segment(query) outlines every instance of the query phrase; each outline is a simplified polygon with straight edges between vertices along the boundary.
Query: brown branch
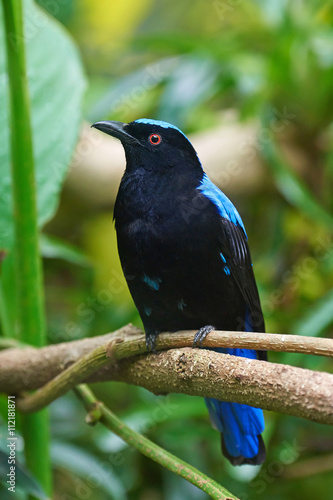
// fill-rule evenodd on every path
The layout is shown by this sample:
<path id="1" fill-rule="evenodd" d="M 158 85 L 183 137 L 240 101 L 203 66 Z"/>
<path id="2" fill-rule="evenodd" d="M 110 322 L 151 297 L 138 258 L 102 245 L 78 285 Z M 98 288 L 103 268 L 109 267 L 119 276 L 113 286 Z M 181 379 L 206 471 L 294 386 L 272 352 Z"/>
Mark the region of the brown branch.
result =
<path id="1" fill-rule="evenodd" d="M 89 353 L 96 348 L 103 345 L 108 342 L 117 338 L 122 340 L 140 336 L 143 340 L 142 330 L 129 325 L 114 332 L 105 335 L 52 345 L 39 349 L 29 347 L 21 349 L 7 349 L 0 352 L 0 392 L 5 392 L 11 394 L 15 394 L 27 390 L 32 390 L 37 389 L 45 384 L 55 377 L 69 366 L 77 361 L 83 356 Z"/>
<path id="2" fill-rule="evenodd" d="M 95 348 L 92 352 L 86 354 L 76 362 L 61 372 L 40 389 L 31 395 L 19 398 L 17 402 L 17 406 L 20 411 L 25 413 L 37 411 L 43 408 L 59 397 L 63 395 L 71 389 L 75 388 L 80 382 L 84 380 L 110 361 L 107 355 L 108 345 L 114 341 L 109 341 L 108 343 Z"/>
<path id="3" fill-rule="evenodd" d="M 48 347 L 38 350 L 30 348 L 21 350 L 11 349 L 0 353 L 0 390 L 11 393 L 39 387 L 53 378 L 71 362 L 75 362 L 90 351 L 112 340 L 109 346 L 109 355 L 118 360 L 109 364 L 87 379 L 90 381 L 113 380 L 142 386 L 155 393 L 180 392 L 193 395 L 213 397 L 227 401 L 234 401 L 305 418 L 322 423 L 333 424 L 333 375 L 308 370 L 221 354 L 211 351 L 185 348 L 127 358 L 144 351 L 144 337 L 137 328 L 128 326 L 112 334 Z M 205 346 L 225 345 L 239 347 L 254 348 L 254 343 L 249 344 L 247 337 L 260 338 L 261 334 L 251 334 L 223 332 L 212 332 L 205 342 Z M 193 332 L 183 332 L 175 334 L 163 334 L 158 338 L 157 348 L 173 347 L 178 344 L 184 345 L 193 342 Z M 331 350 L 332 340 L 301 338 L 303 353 L 307 341 L 314 343 L 323 340 L 326 347 L 325 353 Z M 279 349 L 288 343 L 288 336 L 266 335 L 280 341 Z M 78 383 L 80 377 L 76 376 L 70 383 Z M 259 340 L 255 348 L 263 348 Z M 237 337 L 233 344 L 231 335 Z M 294 335 L 290 345 L 294 345 L 295 340 Z M 325 346 L 321 346 L 320 352 L 325 350 Z"/>
<path id="4" fill-rule="evenodd" d="M 0 352 L 0 391 L 12 393 L 39 388 L 87 353 L 111 340 L 118 339 L 118 344 L 114 356 L 118 359 L 146 352 L 145 340 L 141 330 L 131 325 L 127 325 L 119 330 L 105 335 L 52 345 L 39 349 L 29 347 L 8 349 Z M 333 339 L 306 337 L 290 335 L 214 331 L 209 334 L 204 343 L 205 347 L 235 347 L 251 349 L 265 349 L 274 351 L 295 352 L 328 356 L 333 356 Z M 166 349 L 186 347 L 192 346 L 193 338 L 193 332 L 178 332 L 170 334 L 161 334 L 157 340 L 157 349 Z"/>
<path id="5" fill-rule="evenodd" d="M 333 339 L 301 336 L 297 335 L 257 333 L 224 331 L 212 331 L 203 343 L 203 346 L 215 348 L 218 347 L 239 348 L 261 350 L 267 350 L 281 352 L 299 353 L 329 357 L 333 357 Z M 158 336 L 157 343 L 157 350 L 184 347 L 192 347 L 195 331 L 180 331 L 176 333 L 165 333 Z M 119 344 L 116 354 L 118 359 L 131 355 L 145 352 L 145 343 L 142 339 L 138 350 L 138 339 L 134 338 L 130 341 L 126 341 L 126 344 Z"/>

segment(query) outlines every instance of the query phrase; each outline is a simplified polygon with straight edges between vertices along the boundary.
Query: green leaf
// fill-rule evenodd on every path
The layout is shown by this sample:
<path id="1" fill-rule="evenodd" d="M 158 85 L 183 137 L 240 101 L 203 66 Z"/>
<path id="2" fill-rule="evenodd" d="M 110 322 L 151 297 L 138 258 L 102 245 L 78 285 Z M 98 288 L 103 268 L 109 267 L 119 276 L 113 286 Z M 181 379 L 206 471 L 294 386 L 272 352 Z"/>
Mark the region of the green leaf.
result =
<path id="1" fill-rule="evenodd" d="M 41 500 L 47 500 L 48 497 L 37 482 L 31 475 L 16 459 L 15 468 L 15 488 L 22 490 L 28 494 L 33 496 Z M 8 462 L 8 454 L 0 449 L 0 482 L 8 487 L 7 483 L 10 464 L 9 466 Z M 12 493 L 14 499 L 16 495 Z"/>
<path id="2" fill-rule="evenodd" d="M 331 230 L 333 227 L 333 218 L 331 214 L 325 210 L 315 198 L 305 184 L 288 165 L 282 156 L 278 148 L 274 143 L 272 138 L 272 140 L 263 141 L 262 148 L 262 152 L 267 161 L 268 166 L 274 176 L 276 185 L 281 193 L 290 204 L 296 207 L 304 214 L 317 223 L 320 222 Z M 265 130 L 270 130 L 268 121 L 265 117 L 263 125 Z"/>
<path id="3" fill-rule="evenodd" d="M 27 54 L 27 67 L 32 113 L 32 126 L 38 197 L 38 223 L 40 227 L 52 217 L 57 207 L 61 185 L 67 170 L 73 150 L 77 141 L 81 118 L 81 102 L 85 84 L 82 67 L 76 47 L 70 37 L 56 21 L 50 17 L 31 0 L 24 0 L 24 23 L 25 35 L 24 40 L 12 40 L 13 45 L 25 42 Z M 5 51 L 3 13 L 0 8 L 0 113 L 1 119 L 0 140 L 0 248 L 11 248 L 13 237 L 13 221 L 11 197 L 9 134 L 10 130 L 8 100 L 8 82 Z"/>
<path id="4" fill-rule="evenodd" d="M 217 87 L 217 83 L 218 69 L 211 60 L 207 58 L 183 57 L 166 82 L 164 91 L 160 101 L 158 112 L 158 117 L 163 118 L 164 120 L 173 122 L 182 127 L 186 124 L 186 118 L 192 110 L 208 100 L 215 94 Z"/>
<path id="5" fill-rule="evenodd" d="M 42 256 L 48 258 L 56 258 L 61 259 L 74 264 L 82 266 L 88 266 L 90 265 L 88 257 L 79 249 L 74 246 L 67 243 L 57 238 L 44 234 L 40 234 L 40 247 Z"/>
<path id="6" fill-rule="evenodd" d="M 329 325 L 333 323 L 333 290 L 331 290 L 323 297 L 317 301 L 297 323 L 295 323 L 293 330 L 295 334 L 300 335 L 315 336 L 319 336 Z"/>
<path id="7" fill-rule="evenodd" d="M 53 444 L 51 449 L 52 463 L 57 466 L 69 470 L 75 474 L 79 475 L 84 480 L 86 480 L 86 487 L 92 489 L 91 493 L 94 498 L 93 489 L 98 487 L 98 490 L 103 490 L 109 495 L 108 498 L 116 500 L 125 500 L 127 497 L 124 487 L 116 475 L 112 470 L 112 464 L 102 462 L 96 457 L 90 453 L 79 447 L 58 441 Z"/>
<path id="8" fill-rule="evenodd" d="M 146 100 L 153 89 L 157 87 L 168 78 L 169 74 L 172 73 L 180 62 L 177 58 L 163 58 L 154 63 L 150 64 L 142 69 L 136 70 L 123 77 L 120 78 L 102 93 L 103 95 L 92 105 L 88 111 L 88 118 L 93 122 L 98 120 L 102 116 L 114 119 L 118 117 L 123 121 L 130 120 L 134 109 Z M 140 93 L 140 98 L 137 97 Z"/>

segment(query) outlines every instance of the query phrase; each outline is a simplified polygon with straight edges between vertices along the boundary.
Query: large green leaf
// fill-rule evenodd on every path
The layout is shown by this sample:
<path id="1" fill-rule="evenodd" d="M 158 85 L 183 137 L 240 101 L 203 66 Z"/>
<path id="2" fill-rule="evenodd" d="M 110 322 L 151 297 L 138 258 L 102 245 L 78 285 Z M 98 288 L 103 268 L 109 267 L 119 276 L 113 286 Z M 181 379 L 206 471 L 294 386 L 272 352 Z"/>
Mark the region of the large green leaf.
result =
<path id="1" fill-rule="evenodd" d="M 57 21 L 50 17 L 31 0 L 24 0 L 24 40 L 10 40 L 14 44 L 25 43 L 26 49 L 28 80 L 31 99 L 32 127 L 38 199 L 38 223 L 40 227 L 52 217 L 57 207 L 60 189 L 77 139 L 81 120 L 81 101 L 85 85 L 82 67 L 76 46 Z M 3 13 L 0 7 L 0 115 L 1 119 L 0 136 L 0 248 L 10 249 L 13 237 L 10 171 L 10 154 L 9 135 L 10 131 L 8 101 L 8 83 L 5 51 Z"/>
<path id="2" fill-rule="evenodd" d="M 87 266 L 91 265 L 87 256 L 79 249 L 72 245 L 57 238 L 44 234 L 40 234 L 40 247 L 41 253 L 44 258 L 48 258 L 61 259 L 74 264 L 81 266 Z"/>
<path id="3" fill-rule="evenodd" d="M 294 324 L 293 331 L 295 334 L 299 335 L 318 336 L 322 334 L 329 325 L 333 323 L 333 290 L 330 290 L 327 294 L 320 299 L 305 313 L 301 319 Z"/>
<path id="4" fill-rule="evenodd" d="M 115 500 L 125 500 L 127 497 L 124 486 L 112 469 L 112 465 L 107 462 L 102 462 L 94 455 L 77 446 L 59 441 L 52 443 L 51 453 L 52 462 L 56 467 L 60 467 L 77 475 L 86 481 L 85 486 L 93 495 L 94 488 L 96 492 L 103 490 L 108 496 L 107 498 Z"/>
<path id="5" fill-rule="evenodd" d="M 45 500 L 49 499 L 36 480 L 24 466 L 16 459 L 15 466 L 15 488 L 22 490 L 28 494 L 32 495 L 36 498 L 41 500 Z M 8 493 L 8 485 L 7 481 L 10 479 L 8 478 L 9 468 L 8 459 L 9 455 L 8 453 L 9 447 L 6 451 L 0 450 L 0 488 L 1 498 L 4 499 L 8 496 L 5 496 L 6 492 Z M 16 489 L 14 494 L 13 491 L 9 493 L 8 498 L 15 498 L 17 493 Z M 5 487 L 1 491 L 1 483 Z"/>
<path id="6" fill-rule="evenodd" d="M 267 162 L 267 166 L 271 171 L 275 179 L 275 183 L 277 188 L 287 201 L 316 223 L 321 223 L 331 230 L 333 229 L 333 216 L 322 206 L 302 180 L 287 163 L 282 154 L 279 148 L 273 140 L 262 141 L 261 148 L 262 153 Z M 269 111 L 262 117 L 263 129 L 267 131 L 271 131 L 269 120 L 272 116 Z"/>

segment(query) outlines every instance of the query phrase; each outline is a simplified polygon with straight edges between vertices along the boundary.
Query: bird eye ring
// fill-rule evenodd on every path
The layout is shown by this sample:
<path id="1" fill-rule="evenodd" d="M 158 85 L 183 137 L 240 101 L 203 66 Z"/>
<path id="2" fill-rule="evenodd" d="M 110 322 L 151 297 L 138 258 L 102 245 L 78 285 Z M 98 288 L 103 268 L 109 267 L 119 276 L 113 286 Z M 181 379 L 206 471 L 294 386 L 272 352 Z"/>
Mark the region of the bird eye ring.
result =
<path id="1" fill-rule="evenodd" d="M 155 146 L 161 143 L 162 139 L 160 135 L 158 134 L 154 134 L 154 133 L 149 136 L 149 140 L 150 144 Z"/>

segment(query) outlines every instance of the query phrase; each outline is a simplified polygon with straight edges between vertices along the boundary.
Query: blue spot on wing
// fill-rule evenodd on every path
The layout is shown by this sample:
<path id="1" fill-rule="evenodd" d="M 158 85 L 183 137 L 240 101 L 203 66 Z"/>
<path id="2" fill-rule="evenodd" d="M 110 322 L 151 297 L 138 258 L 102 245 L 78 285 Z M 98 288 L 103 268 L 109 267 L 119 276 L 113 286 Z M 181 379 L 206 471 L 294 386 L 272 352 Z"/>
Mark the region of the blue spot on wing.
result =
<path id="1" fill-rule="evenodd" d="M 179 310 L 183 310 L 184 308 L 184 306 L 185 308 L 187 304 L 185 303 L 183 298 L 180 298 L 182 299 L 178 301 L 177 306 Z"/>
<path id="2" fill-rule="evenodd" d="M 224 272 L 226 275 L 230 275 L 231 273 L 230 269 L 226 262 L 226 260 L 223 254 L 221 253 L 220 252 L 220 256 L 224 264 L 224 269 L 223 267 Z"/>
<path id="3" fill-rule="evenodd" d="M 153 290 L 158 291 L 162 280 L 161 278 L 157 277 L 152 278 L 145 274 L 144 274 L 142 278 L 142 281 L 148 285 L 148 287 L 152 289 Z"/>
<path id="4" fill-rule="evenodd" d="M 174 125 L 164 121 L 143 118 L 141 119 L 135 120 L 135 123 L 140 123 L 144 124 L 155 125 L 159 126 L 163 128 L 171 128 L 176 130 L 180 133 L 188 140 L 189 140 L 185 134 L 177 127 Z"/>
<path id="5" fill-rule="evenodd" d="M 147 316 L 149 317 L 150 316 L 152 312 L 152 308 L 148 306 L 144 306 L 143 308 L 146 315 Z"/>
<path id="6" fill-rule="evenodd" d="M 212 182 L 204 172 L 204 174 L 200 184 L 197 189 L 201 191 L 203 195 L 207 197 L 211 201 L 215 204 L 220 215 L 236 225 L 240 226 L 243 230 L 246 236 L 246 232 L 241 218 L 237 210 L 227 196 L 216 186 Z"/>

